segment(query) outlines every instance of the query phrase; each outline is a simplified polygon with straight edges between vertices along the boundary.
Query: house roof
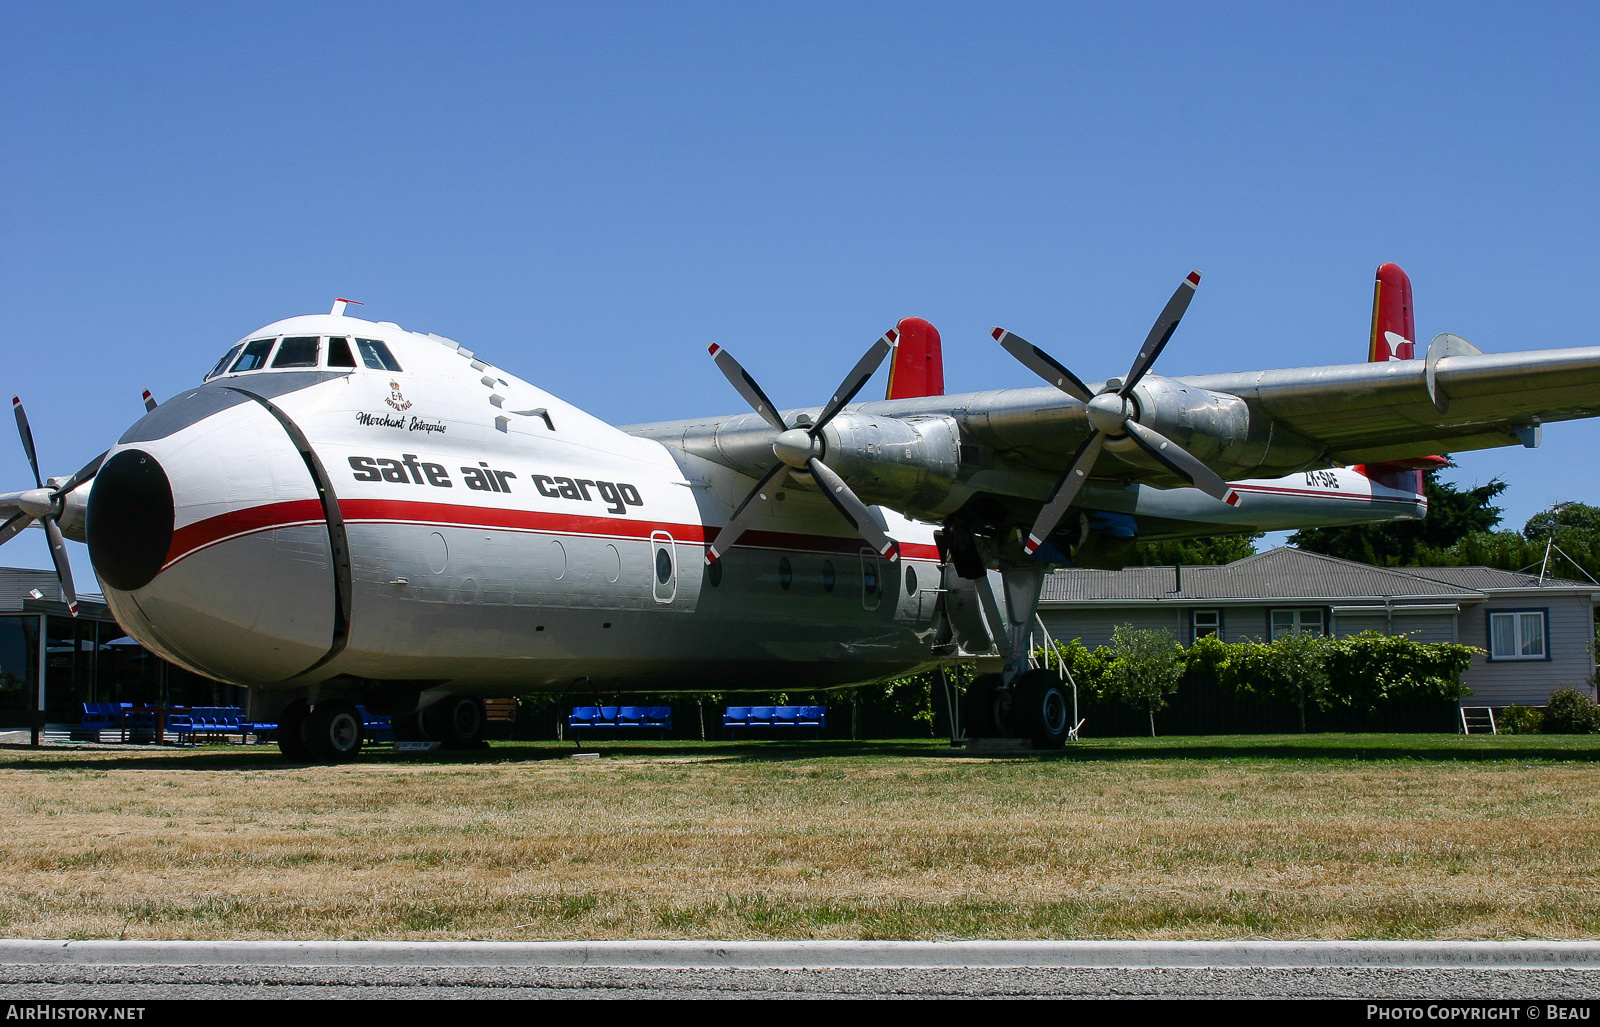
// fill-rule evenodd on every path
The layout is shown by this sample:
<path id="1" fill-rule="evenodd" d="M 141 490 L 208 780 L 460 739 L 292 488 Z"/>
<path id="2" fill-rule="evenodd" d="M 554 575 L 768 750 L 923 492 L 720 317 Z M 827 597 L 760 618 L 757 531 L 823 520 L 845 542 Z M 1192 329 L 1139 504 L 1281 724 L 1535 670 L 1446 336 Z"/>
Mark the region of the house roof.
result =
<path id="1" fill-rule="evenodd" d="M 1592 591 L 1600 591 L 1600 587 L 1592 583 L 1554 577 L 1546 574 L 1541 583 L 1539 575 L 1478 566 L 1466 567 L 1432 567 L 1407 569 L 1409 573 L 1452 584 L 1460 585 L 1481 590 L 1547 588 L 1569 588 Z"/>
<path id="2" fill-rule="evenodd" d="M 60 585 L 54 570 L 42 569 L 0 567 L 0 613 L 66 613 L 66 606 L 61 600 Z M 101 619 L 109 617 L 104 605 L 104 598 L 101 594 L 80 592 L 78 596 L 82 615 Z M 35 600 L 31 594 L 31 589 L 37 589 L 43 596 L 43 600 Z"/>
<path id="3" fill-rule="evenodd" d="M 1047 578 L 1041 598 L 1042 603 L 1101 602 L 1267 600 L 1349 600 L 1372 599 L 1419 603 L 1482 600 L 1492 589 L 1533 587 L 1537 577 L 1485 568 L 1382 568 L 1289 547 L 1280 547 L 1222 566 L 1182 566 L 1181 573 L 1172 566 L 1129 568 L 1119 571 L 1072 568 L 1058 569 Z M 1545 578 L 1545 587 L 1580 586 L 1580 583 Z"/>

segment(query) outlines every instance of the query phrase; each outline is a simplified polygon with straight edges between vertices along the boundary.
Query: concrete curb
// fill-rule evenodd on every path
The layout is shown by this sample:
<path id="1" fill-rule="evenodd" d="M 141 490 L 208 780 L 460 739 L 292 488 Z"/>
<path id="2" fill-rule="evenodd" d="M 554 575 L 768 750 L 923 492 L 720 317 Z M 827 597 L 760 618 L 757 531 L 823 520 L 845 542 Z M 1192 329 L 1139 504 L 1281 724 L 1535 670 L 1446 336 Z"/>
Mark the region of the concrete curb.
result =
<path id="1" fill-rule="evenodd" d="M 1473 967 L 1600 969 L 1600 942 L 1488 941 L 825 941 L 378 942 L 374 941 L 86 941 L 0 939 L 0 965 L 333 966 L 703 968 L 783 969 L 836 967 L 927 968 L 995 967 L 1365 967 L 1422 968 Z"/>

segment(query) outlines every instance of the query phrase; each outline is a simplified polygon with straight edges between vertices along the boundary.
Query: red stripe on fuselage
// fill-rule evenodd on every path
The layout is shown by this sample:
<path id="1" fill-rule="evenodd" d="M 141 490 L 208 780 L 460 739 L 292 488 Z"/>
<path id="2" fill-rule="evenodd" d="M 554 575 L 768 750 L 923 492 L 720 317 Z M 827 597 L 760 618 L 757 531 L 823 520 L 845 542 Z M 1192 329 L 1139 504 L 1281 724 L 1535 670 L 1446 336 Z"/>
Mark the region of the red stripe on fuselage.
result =
<path id="1" fill-rule="evenodd" d="M 654 532 L 666 531 L 678 542 L 704 544 L 715 534 L 716 526 L 637 520 L 631 518 L 565 514 L 396 500 L 349 499 L 338 502 L 345 524 L 395 523 L 616 538 L 648 539 Z M 228 539 L 293 525 L 323 522 L 321 503 L 313 499 L 244 508 L 191 524 L 175 531 L 163 569 L 194 553 Z M 855 538 L 784 532 L 753 530 L 745 532 L 735 548 L 746 548 L 848 554 L 858 552 L 865 543 Z M 901 554 L 915 559 L 938 560 L 937 546 L 901 542 Z"/>
<path id="2" fill-rule="evenodd" d="M 292 525 L 325 523 L 322 505 L 319 500 L 299 500 L 253 507 L 232 511 L 185 526 L 174 531 L 162 570 L 195 552 L 231 538 Z"/>

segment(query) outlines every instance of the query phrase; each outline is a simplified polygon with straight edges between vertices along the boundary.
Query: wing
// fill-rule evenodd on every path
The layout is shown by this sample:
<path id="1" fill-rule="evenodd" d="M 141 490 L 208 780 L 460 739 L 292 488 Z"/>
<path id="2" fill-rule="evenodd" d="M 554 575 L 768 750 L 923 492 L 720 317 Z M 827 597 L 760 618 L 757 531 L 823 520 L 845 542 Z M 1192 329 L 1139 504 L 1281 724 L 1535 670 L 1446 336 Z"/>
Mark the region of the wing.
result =
<path id="1" fill-rule="evenodd" d="M 1186 384 L 1242 398 L 1254 414 L 1324 447 L 1329 459 L 1348 464 L 1513 445 L 1519 442 L 1518 429 L 1533 425 L 1600 415 L 1600 346 L 1501 354 L 1473 354 L 1443 357 L 1434 363 L 1434 387 L 1430 393 L 1426 360 L 1393 361 L 1186 378 Z"/>
<path id="2" fill-rule="evenodd" d="M 1174 378 L 1146 375 L 1134 391 L 1139 423 L 1171 439 L 1225 480 L 1275 477 L 1311 467 L 1370 462 L 1519 444 L 1519 432 L 1539 423 L 1600 416 L 1600 347 L 1484 355 L 1461 343 L 1431 358 Z M 870 402 L 846 408 L 824 431 L 828 462 L 866 502 L 890 507 L 910 517 L 939 520 L 986 494 L 1005 503 L 1014 519 L 1031 520 L 1091 431 L 1086 403 L 1056 388 L 1042 387 Z M 633 426 L 627 430 L 756 477 L 773 464 L 773 429 L 753 414 Z M 1092 480 L 1119 487 L 1135 482 L 1166 488 L 1189 484 L 1129 437 L 1111 434 L 1093 468 Z M 786 424 L 816 410 L 782 412 Z M 1090 382 L 1084 391 L 1097 395 L 1103 385 Z"/>

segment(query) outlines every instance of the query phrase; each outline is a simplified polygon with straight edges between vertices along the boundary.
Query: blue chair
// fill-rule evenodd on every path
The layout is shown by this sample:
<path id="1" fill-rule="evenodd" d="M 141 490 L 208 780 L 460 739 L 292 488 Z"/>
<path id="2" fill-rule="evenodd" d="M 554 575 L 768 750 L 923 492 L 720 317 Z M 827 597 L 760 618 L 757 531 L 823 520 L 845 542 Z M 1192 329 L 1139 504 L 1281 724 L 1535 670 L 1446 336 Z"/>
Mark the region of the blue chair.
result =
<path id="1" fill-rule="evenodd" d="M 387 716 L 376 716 L 369 713 L 364 706 L 356 706 L 362 719 L 364 736 L 366 741 L 376 743 L 384 742 L 391 743 L 395 741 L 392 719 Z"/>

